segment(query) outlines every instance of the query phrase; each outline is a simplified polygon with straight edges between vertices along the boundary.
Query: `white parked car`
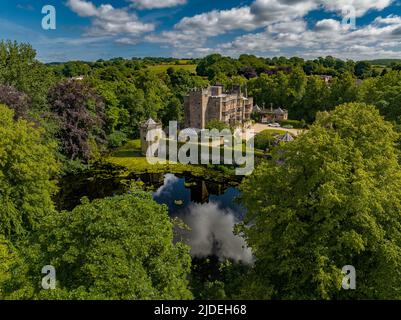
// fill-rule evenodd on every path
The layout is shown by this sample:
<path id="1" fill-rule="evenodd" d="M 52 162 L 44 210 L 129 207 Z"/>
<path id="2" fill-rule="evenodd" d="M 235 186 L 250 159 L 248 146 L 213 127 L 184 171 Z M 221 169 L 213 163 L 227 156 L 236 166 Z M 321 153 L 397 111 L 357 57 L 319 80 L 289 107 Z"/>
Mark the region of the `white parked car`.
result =
<path id="1" fill-rule="evenodd" d="M 280 124 L 278 123 L 271 123 L 267 125 L 270 127 L 280 127 Z"/>

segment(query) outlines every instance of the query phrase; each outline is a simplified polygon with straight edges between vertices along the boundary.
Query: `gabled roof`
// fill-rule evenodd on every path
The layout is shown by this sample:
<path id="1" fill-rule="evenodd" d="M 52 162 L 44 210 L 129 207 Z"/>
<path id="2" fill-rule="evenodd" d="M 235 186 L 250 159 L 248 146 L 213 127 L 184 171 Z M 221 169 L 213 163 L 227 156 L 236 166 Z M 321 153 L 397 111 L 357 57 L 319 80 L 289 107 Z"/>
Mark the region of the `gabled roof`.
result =
<path id="1" fill-rule="evenodd" d="M 287 131 L 286 133 L 283 137 L 278 140 L 281 142 L 290 142 L 294 141 L 294 139 Z"/>
<path id="2" fill-rule="evenodd" d="M 263 110 L 256 104 L 253 108 L 254 113 L 255 112 L 259 112 Z"/>
<path id="3" fill-rule="evenodd" d="M 261 108 L 257 105 L 256 104 L 253 108 L 253 111 L 256 112 L 264 114 L 268 114 L 283 115 L 287 113 L 289 112 L 285 109 L 280 108 L 280 107 L 276 109 L 271 108 L 269 109 Z"/>
<path id="4" fill-rule="evenodd" d="M 279 107 L 279 108 L 273 111 L 277 114 L 285 114 L 285 111 Z"/>
<path id="5" fill-rule="evenodd" d="M 151 117 L 142 125 L 147 127 L 156 125 L 157 124 Z"/>

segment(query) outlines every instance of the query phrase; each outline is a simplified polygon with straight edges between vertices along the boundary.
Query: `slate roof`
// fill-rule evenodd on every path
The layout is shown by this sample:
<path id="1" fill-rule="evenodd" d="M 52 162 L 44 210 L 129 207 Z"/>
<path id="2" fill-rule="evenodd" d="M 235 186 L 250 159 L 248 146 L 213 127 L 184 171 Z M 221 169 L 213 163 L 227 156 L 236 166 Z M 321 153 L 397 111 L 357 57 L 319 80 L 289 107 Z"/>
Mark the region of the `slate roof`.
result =
<path id="1" fill-rule="evenodd" d="M 286 133 L 283 137 L 278 140 L 281 142 L 290 142 L 294 141 L 294 139 L 287 131 Z"/>

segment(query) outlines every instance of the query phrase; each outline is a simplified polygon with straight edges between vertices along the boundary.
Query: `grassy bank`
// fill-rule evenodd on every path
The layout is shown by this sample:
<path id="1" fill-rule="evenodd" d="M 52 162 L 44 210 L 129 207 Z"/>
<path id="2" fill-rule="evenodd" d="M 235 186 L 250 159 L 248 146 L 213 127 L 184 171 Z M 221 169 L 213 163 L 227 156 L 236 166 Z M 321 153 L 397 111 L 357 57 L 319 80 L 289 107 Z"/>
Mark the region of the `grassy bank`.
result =
<path id="1" fill-rule="evenodd" d="M 234 170 L 223 166 L 188 165 L 167 161 L 164 163 L 150 164 L 145 157 L 141 154 L 140 140 L 132 140 L 123 146 L 114 150 L 105 160 L 105 162 L 116 166 L 125 168 L 121 174 L 122 176 L 126 175 L 127 176 L 132 173 L 138 174 L 149 173 L 164 173 L 183 174 L 187 173 L 197 177 L 201 177 L 206 180 L 231 182 L 236 183 L 242 178 L 234 175 Z"/>

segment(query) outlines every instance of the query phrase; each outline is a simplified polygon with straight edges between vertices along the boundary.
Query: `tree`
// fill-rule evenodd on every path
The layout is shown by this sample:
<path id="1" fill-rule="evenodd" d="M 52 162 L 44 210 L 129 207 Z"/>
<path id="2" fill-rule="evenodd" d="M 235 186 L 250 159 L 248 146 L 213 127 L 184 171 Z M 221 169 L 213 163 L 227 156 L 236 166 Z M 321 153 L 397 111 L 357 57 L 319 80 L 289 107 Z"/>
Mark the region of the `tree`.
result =
<path id="1" fill-rule="evenodd" d="M 319 71 L 319 67 L 317 63 L 313 61 L 307 61 L 303 67 L 304 72 L 308 75 L 317 74 Z"/>
<path id="2" fill-rule="evenodd" d="M 277 135 L 281 133 L 280 131 L 276 130 L 275 131 L 271 130 L 265 130 L 255 135 L 254 142 L 255 148 L 261 150 L 265 150 L 269 149 L 274 146 L 274 144 L 277 140 Z"/>
<path id="3" fill-rule="evenodd" d="M 246 275 L 251 268 L 249 265 L 238 262 L 233 262 L 227 259 L 221 262 L 217 256 L 213 256 L 206 258 L 193 258 L 192 271 L 191 270 L 190 283 L 195 300 L 209 300 L 242 299 L 238 296 L 243 285 L 243 282 L 246 281 Z"/>
<path id="4" fill-rule="evenodd" d="M 362 84 L 359 91 L 359 100 L 366 103 L 373 104 L 380 109 L 381 114 L 385 116 L 387 120 L 401 123 L 401 110 L 400 106 L 401 92 L 401 72 L 397 71 L 391 71 L 381 77 L 366 79 Z"/>
<path id="5" fill-rule="evenodd" d="M 161 119 L 164 126 L 168 126 L 170 121 L 176 121 L 179 123 L 181 123 L 183 119 L 184 115 L 183 105 L 182 104 L 178 98 L 174 97 L 169 101 L 169 102 L 166 107 L 166 108 L 162 110 Z"/>
<path id="6" fill-rule="evenodd" d="M 247 85 L 247 80 L 245 77 L 236 75 L 230 78 L 226 84 L 226 88 L 229 92 L 230 91 L 237 89 L 239 87 L 245 94 L 246 83 Z"/>
<path id="7" fill-rule="evenodd" d="M 167 71 L 170 88 L 173 94 L 183 103 L 183 97 L 187 95 L 188 91 L 196 87 L 204 87 L 208 84 L 205 80 L 198 76 L 192 74 L 188 71 L 183 69 L 178 69 L 174 70 L 173 68 L 169 68 Z"/>
<path id="8" fill-rule="evenodd" d="M 62 74 L 66 77 L 68 77 L 85 76 L 89 74 L 91 70 L 90 66 L 86 63 L 81 61 L 69 61 L 63 65 Z"/>
<path id="9" fill-rule="evenodd" d="M 248 85 L 250 95 L 254 97 L 257 104 L 269 106 L 271 103 L 275 107 L 288 108 L 292 114 L 294 107 L 298 104 L 304 94 L 306 83 L 306 76 L 300 69 L 295 69 L 289 74 L 283 71 L 280 71 L 273 75 L 261 74 L 260 77 L 249 80 Z"/>
<path id="10" fill-rule="evenodd" d="M 145 118 L 157 118 L 158 112 L 165 107 L 165 101 L 167 101 L 171 95 L 171 93 L 169 89 L 162 79 L 155 73 L 147 70 L 141 70 L 135 74 L 135 87 L 142 90 L 144 95 L 145 107 L 144 111 L 145 113 Z"/>
<path id="11" fill-rule="evenodd" d="M 59 167 L 55 159 L 55 144 L 46 142 L 43 136 L 45 131 L 22 119 L 14 120 L 14 112 L 3 105 L 0 105 L 0 222 L 0 235 L 4 235 L 9 239 L 13 239 L 28 230 L 34 229 L 43 217 L 53 210 L 52 197 L 56 190 L 55 175 L 58 171 Z"/>
<path id="12" fill-rule="evenodd" d="M 180 243 L 173 244 L 173 228 L 168 216 L 167 207 L 156 203 L 149 193 L 135 191 L 130 194 L 90 202 L 86 199 L 71 212 L 57 213 L 45 219 L 40 228 L 32 237 L 27 245 L 21 246 L 29 264 L 25 274 L 15 269 L 15 273 L 22 275 L 11 280 L 8 284 L 8 297 L 15 298 L 30 299 L 34 298 L 57 299 L 189 299 L 193 297 L 187 287 L 191 261 L 188 247 Z M 40 289 L 41 268 L 49 263 L 56 268 L 57 282 L 56 290 L 45 291 Z"/>
<path id="13" fill-rule="evenodd" d="M 223 57 L 219 54 L 214 54 L 207 56 L 199 61 L 197 68 L 197 74 L 201 76 L 207 76 L 209 80 L 215 79 L 218 74 L 223 74 L 228 77 L 232 77 L 232 76 L 237 74 L 240 66 L 239 62 L 229 57 Z"/>
<path id="14" fill-rule="evenodd" d="M 216 129 L 220 131 L 224 130 L 225 129 L 230 129 L 229 124 L 228 126 L 225 122 L 215 119 L 211 120 L 206 124 L 206 129 L 211 130 Z"/>
<path id="15" fill-rule="evenodd" d="M 292 70 L 289 76 L 288 84 L 287 101 L 282 105 L 288 107 L 290 114 L 292 114 L 295 107 L 301 100 L 305 93 L 306 83 L 307 85 L 307 79 L 305 73 L 300 69 L 296 68 Z"/>
<path id="16" fill-rule="evenodd" d="M 292 113 L 294 118 L 299 119 L 303 119 L 310 123 L 314 121 L 318 111 L 323 111 L 328 109 L 328 99 L 330 95 L 330 89 L 328 85 L 318 76 L 308 76 L 307 82 L 304 94 L 299 104 L 295 106 Z"/>
<path id="17" fill-rule="evenodd" d="M 246 67 L 251 67 L 256 69 L 257 70 L 261 70 L 267 67 L 268 65 L 265 60 L 264 58 L 260 58 L 253 55 L 243 54 L 239 56 L 239 59 L 238 59 L 241 64 Z"/>
<path id="18" fill-rule="evenodd" d="M 30 100 L 28 96 L 24 93 L 20 92 L 13 87 L 12 86 L 0 85 L 0 103 L 6 105 L 14 110 L 14 116 L 15 120 L 21 117 L 26 119 L 28 116 L 28 111 Z"/>
<path id="19" fill-rule="evenodd" d="M 401 63 L 399 62 L 394 62 L 390 64 L 391 70 L 394 71 L 401 71 Z M 385 70 L 387 71 L 386 67 L 385 69 L 384 67 L 383 71 Z"/>
<path id="20" fill-rule="evenodd" d="M 11 280 L 13 267 L 19 262 L 19 257 L 16 249 L 11 242 L 6 239 L 3 235 L 0 235 L 0 300 L 4 299 L 3 293 L 4 289 L 4 284 Z"/>
<path id="21" fill-rule="evenodd" d="M 368 77 L 372 75 L 372 67 L 371 63 L 364 61 L 360 61 L 356 63 L 355 68 L 355 75 L 359 78 L 363 79 Z"/>
<path id="22" fill-rule="evenodd" d="M 211 77 L 210 83 L 214 85 L 221 85 L 224 87 L 228 87 L 230 83 L 230 78 L 225 74 L 221 72 L 216 72 L 212 78 Z"/>
<path id="23" fill-rule="evenodd" d="M 352 102 L 356 102 L 358 95 L 358 87 L 356 83 L 356 78 L 350 73 L 346 72 L 339 77 L 338 78 L 334 78 L 331 84 L 330 89 L 330 95 L 328 99 L 328 106 L 332 109 L 337 106 L 341 104 Z"/>
<path id="24" fill-rule="evenodd" d="M 143 90 L 138 88 L 131 81 L 103 81 L 96 79 L 93 82 L 96 89 L 100 94 L 105 102 L 105 111 L 107 130 L 107 134 L 112 134 L 116 131 L 120 131 L 132 138 L 139 136 L 139 127 L 141 122 L 147 119 L 146 112 L 146 102 Z"/>
<path id="25" fill-rule="evenodd" d="M 259 78 L 249 80 L 250 95 L 255 97 L 255 99 L 259 105 L 268 105 L 272 104 L 276 106 L 276 107 L 281 106 L 282 100 L 280 100 L 280 94 L 276 94 L 279 90 L 278 86 L 281 86 L 283 91 L 285 91 L 287 87 L 286 81 L 288 76 L 282 74 L 280 79 L 277 78 L 276 75 L 272 76 L 268 76 L 267 74 L 261 74 Z M 281 81 L 280 85 L 276 84 Z"/>
<path id="26" fill-rule="evenodd" d="M 255 78 L 257 77 L 257 73 L 255 69 L 254 68 L 250 66 L 247 66 L 240 69 L 240 74 L 244 76 L 244 77 L 248 79 Z"/>
<path id="27" fill-rule="evenodd" d="M 143 120 L 146 120 L 150 117 L 147 113 L 147 102 L 144 91 L 138 88 L 132 83 L 126 83 L 122 86 L 118 84 L 117 95 L 119 96 L 120 104 L 120 108 L 124 108 L 120 113 L 120 126 L 117 128 L 124 132 L 131 137 L 139 137 L 139 129 L 140 125 Z M 121 117 L 122 114 L 125 117 Z M 128 113 L 128 117 L 126 116 Z"/>
<path id="28" fill-rule="evenodd" d="M 31 111 L 41 112 L 47 109 L 46 100 L 46 96 L 50 86 L 54 80 L 54 76 L 48 68 L 36 60 L 36 51 L 28 44 L 6 41 L 8 42 L 0 41 L 0 83 L 5 85 L 12 86 L 19 91 L 27 94 L 31 99 Z"/>
<path id="29" fill-rule="evenodd" d="M 125 101 L 127 98 L 127 94 L 132 95 L 137 90 L 134 85 L 124 81 L 102 81 L 95 79 L 91 82 L 101 96 L 105 104 L 105 116 L 106 130 L 108 134 L 112 134 L 117 130 L 125 130 L 130 121 L 130 113 L 125 107 Z M 131 109 L 138 105 L 138 101 L 129 101 L 133 105 L 128 107 Z M 140 117 L 141 113 L 137 108 L 137 117 Z M 128 130 L 132 130 L 131 126 Z"/>
<path id="30" fill-rule="evenodd" d="M 95 150 L 89 145 L 92 138 L 100 145 L 104 143 L 104 133 L 103 129 L 104 123 L 104 103 L 100 96 L 96 93 L 92 87 L 85 82 L 81 81 L 69 80 L 60 83 L 53 87 L 49 94 L 49 102 L 59 124 L 59 130 L 57 137 L 61 144 L 61 152 L 70 160 L 81 160 L 86 163 L 91 159 L 91 153 Z"/>
<path id="31" fill-rule="evenodd" d="M 273 161 L 260 165 L 242 185 L 242 202 L 248 210 L 243 231 L 256 259 L 253 275 L 245 288 L 253 298 L 302 299 L 344 299 L 348 298 L 371 299 L 399 299 L 401 282 L 401 171 L 395 146 L 398 135 L 390 124 L 384 121 L 374 107 L 363 104 L 352 103 L 339 106 L 332 113 L 320 113 L 309 131 L 293 142 L 283 145 L 273 152 Z M 342 277 L 341 268 L 346 265 L 355 266 L 357 274 L 357 290 L 341 290 Z"/>
<path id="32" fill-rule="evenodd" d="M 120 81 L 124 79 L 124 76 L 120 69 L 115 66 L 110 66 L 100 70 L 99 75 L 99 76 L 101 80 L 110 81 Z"/>

